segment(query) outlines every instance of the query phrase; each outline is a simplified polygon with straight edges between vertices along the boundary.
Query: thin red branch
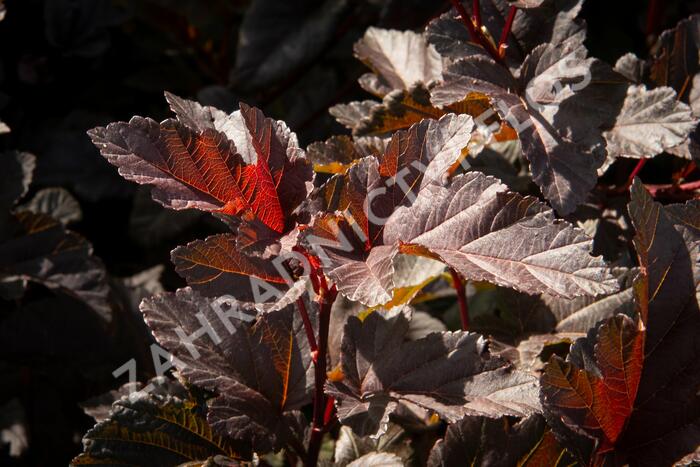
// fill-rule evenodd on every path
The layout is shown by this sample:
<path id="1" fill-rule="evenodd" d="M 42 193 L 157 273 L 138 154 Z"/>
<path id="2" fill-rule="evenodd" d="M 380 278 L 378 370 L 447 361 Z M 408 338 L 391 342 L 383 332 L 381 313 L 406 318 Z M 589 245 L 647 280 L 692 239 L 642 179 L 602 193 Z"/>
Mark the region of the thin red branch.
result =
<path id="1" fill-rule="evenodd" d="M 504 57 L 507 45 L 508 37 L 512 28 L 512 27 L 517 10 L 517 7 L 511 6 L 509 9 L 505 25 L 502 31 L 498 46 L 499 57 Z"/>
<path id="2" fill-rule="evenodd" d="M 645 185 L 649 192 L 655 197 L 661 194 L 665 195 L 682 194 L 690 194 L 695 191 L 700 189 L 700 180 L 691 182 L 678 185 L 673 184 L 653 185 Z"/>
<path id="3" fill-rule="evenodd" d="M 320 275 L 322 287 L 319 296 L 319 319 L 318 357 L 314 367 L 315 385 L 313 404 L 313 414 L 312 429 L 307 454 L 306 466 L 313 467 L 317 465 L 321 444 L 326 424 L 326 412 L 327 402 L 324 390 L 327 375 L 327 353 L 331 308 L 337 296 L 337 290 L 335 285 L 329 288 L 321 272 Z"/>
<path id="4" fill-rule="evenodd" d="M 473 20 L 475 25 L 477 29 L 480 29 L 482 25 L 481 15 L 480 10 L 480 0 L 473 0 L 473 8 L 472 6 Z"/>
<path id="5" fill-rule="evenodd" d="M 695 163 L 696 162 L 690 161 L 683 170 L 680 175 L 679 180 L 686 179 L 684 178 L 688 177 L 697 167 Z"/>
<path id="6" fill-rule="evenodd" d="M 451 0 L 452 4 L 459 14 L 462 22 L 468 30 L 472 41 L 480 44 L 495 61 L 502 62 L 500 55 L 492 42 L 487 39 L 481 32 L 479 29 L 477 29 L 472 21 L 470 16 L 459 0 Z"/>
<path id="7" fill-rule="evenodd" d="M 306 306 L 302 297 L 297 300 L 297 306 L 300 313 L 307 338 L 309 343 L 312 359 L 314 363 L 317 361 L 318 355 L 318 348 L 314 334 L 313 327 L 308 314 Z"/>
<path id="8" fill-rule="evenodd" d="M 324 415 L 324 426 L 327 426 L 331 421 L 334 415 L 335 406 L 334 403 L 334 399 L 331 397 L 327 397 L 327 401 L 325 410 Z"/>
<path id="9" fill-rule="evenodd" d="M 646 25 L 646 35 L 650 36 L 654 35 L 657 31 L 659 27 L 660 18 L 659 11 L 659 5 L 658 0 L 650 0 L 647 12 Z"/>
<path id="10" fill-rule="evenodd" d="M 608 189 L 607 192 L 612 194 L 619 193 L 623 193 L 628 191 L 633 182 L 635 178 L 646 164 L 649 159 L 642 158 L 638 162 L 632 171 L 629 175 L 624 185 L 623 185 Z"/>
<path id="11" fill-rule="evenodd" d="M 479 35 L 473 23 L 470 18 L 469 14 L 459 0 L 450 0 L 453 6 L 458 12 L 463 23 L 467 28 L 471 38 L 472 42 L 479 42 Z"/>
<path id="12" fill-rule="evenodd" d="M 458 301 L 460 310 L 460 314 L 462 326 L 462 330 L 467 331 L 469 328 L 469 318 L 468 301 L 466 295 L 465 289 L 465 285 L 458 273 L 453 269 L 450 268 L 450 273 L 452 277 L 453 285 L 457 294 Z"/>
<path id="13" fill-rule="evenodd" d="M 648 160 L 649 159 L 643 158 L 639 160 L 639 161 L 628 177 L 627 186 L 628 188 L 632 184 L 634 179 L 639 173 L 646 164 Z"/>
<path id="14" fill-rule="evenodd" d="M 692 182 L 691 182 L 679 185 L 679 189 L 683 191 L 694 191 L 700 189 L 700 180 Z"/>

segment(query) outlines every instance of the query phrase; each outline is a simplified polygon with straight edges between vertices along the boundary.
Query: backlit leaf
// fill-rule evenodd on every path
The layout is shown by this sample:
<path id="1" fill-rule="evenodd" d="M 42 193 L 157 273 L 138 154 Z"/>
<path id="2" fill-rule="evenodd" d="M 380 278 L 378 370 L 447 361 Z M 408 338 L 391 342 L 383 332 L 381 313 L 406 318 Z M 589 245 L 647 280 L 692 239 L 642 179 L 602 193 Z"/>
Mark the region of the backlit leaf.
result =
<path id="1" fill-rule="evenodd" d="M 196 240 L 173 250 L 171 256 L 177 272 L 186 279 L 189 285 L 208 296 L 215 296 L 234 293 L 238 300 L 251 301 L 271 294 L 278 298 L 289 288 L 285 277 L 281 275 L 280 270 L 284 271 L 281 264 L 277 268 L 271 260 L 247 255 L 239 251 L 235 237 L 229 234 L 220 234 L 201 240 Z"/>
<path id="2" fill-rule="evenodd" d="M 649 466 L 672 464 L 695 450 L 700 440 L 700 372 L 698 368 L 699 346 L 695 337 L 700 329 L 700 311 L 698 304 L 700 230 L 698 224 L 700 209 L 696 202 L 665 207 L 654 201 L 637 179 L 633 185 L 629 213 L 636 232 L 634 241 L 640 266 L 640 274 L 634 286 L 635 300 L 643 326 L 630 327 L 631 320 L 618 315 L 599 328 L 597 340 L 591 334 L 586 341 L 577 341 L 567 363 L 556 359 L 550 361 L 542 380 L 544 406 L 555 431 L 573 444 L 577 443 L 575 433 L 585 433 L 597 441 L 592 461 L 598 464 L 609 463 Z M 635 368 L 633 355 L 640 355 L 643 365 L 639 376 Z M 599 396 L 607 391 L 598 391 L 600 381 L 611 394 L 606 398 Z M 644 331 L 643 351 L 636 350 L 639 344 L 640 331 Z M 633 377 L 639 378 L 635 399 L 633 393 Z M 601 355 L 615 356 L 601 364 Z M 617 320 L 618 326 L 610 326 Z"/>
<path id="3" fill-rule="evenodd" d="M 137 183 L 154 185 L 153 197 L 167 207 L 178 209 L 194 208 L 232 215 L 243 215 L 249 220 L 254 219 L 273 232 L 279 234 L 288 229 L 292 212 L 305 197 L 313 172 L 296 140 L 284 123 L 268 119 L 257 109 L 241 104 L 241 110 L 224 119 L 213 110 L 179 100 L 170 95 L 171 104 L 178 113 L 178 120 L 169 119 L 159 124 L 151 119 L 135 117 L 128 123 L 120 122 L 93 129 L 89 133 L 93 141 L 110 163 L 118 167 L 122 176 Z"/>
<path id="4" fill-rule="evenodd" d="M 562 419 L 565 424 L 585 432 L 600 441 L 602 449 L 609 449 L 619 438 L 632 412 L 642 370 L 644 355 L 644 331 L 631 319 L 623 314 L 609 319 L 592 334 L 585 343 L 577 342 L 570 354 L 570 361 L 565 362 L 556 356 L 552 358 L 545 368 L 541 381 L 543 404 L 546 410 Z M 595 346 L 592 354 L 587 354 L 586 346 Z"/>
<path id="5" fill-rule="evenodd" d="M 632 187 L 632 200 L 629 207 L 630 215 L 636 232 L 635 245 L 642 273 L 639 283 L 635 287 L 637 305 L 647 328 L 644 363 L 636 404 L 627 428 L 619 444 L 617 455 L 639 465 L 660 465 L 674 462 L 694 450 L 700 442 L 700 366 L 700 344 L 696 338 L 700 330 L 700 310 L 698 306 L 700 237 L 699 223 L 700 207 L 696 201 L 681 205 L 662 206 L 651 198 L 638 179 Z"/>
<path id="6" fill-rule="evenodd" d="M 307 156 L 311 163 L 313 163 L 314 171 L 324 173 L 345 173 L 354 162 L 369 154 L 364 154 L 361 147 L 357 145 L 350 137 L 342 135 L 343 136 L 334 136 L 324 142 L 316 142 L 308 146 L 307 151 Z"/>

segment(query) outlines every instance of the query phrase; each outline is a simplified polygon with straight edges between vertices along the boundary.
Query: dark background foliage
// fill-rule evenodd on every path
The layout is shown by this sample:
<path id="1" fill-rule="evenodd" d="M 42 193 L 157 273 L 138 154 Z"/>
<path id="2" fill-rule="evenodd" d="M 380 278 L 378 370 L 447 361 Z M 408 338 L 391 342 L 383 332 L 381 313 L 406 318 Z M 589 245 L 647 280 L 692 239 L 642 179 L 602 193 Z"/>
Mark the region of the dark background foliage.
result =
<path id="1" fill-rule="evenodd" d="M 139 114 L 163 119 L 167 113 L 163 89 L 231 112 L 240 100 L 260 107 L 269 116 L 286 121 L 304 144 L 345 132 L 326 112 L 335 103 L 367 98 L 355 81 L 366 69 L 352 57 L 352 45 L 370 25 L 399 29 L 422 29 L 429 20 L 448 9 L 448 1 L 404 0 L 252 0 L 6 0 L 7 16 L 0 24 L 0 117 L 13 131 L 0 137 L 0 149 L 26 150 L 37 155 L 37 168 L 28 198 L 40 188 L 58 186 L 67 189 L 79 200 L 84 217 L 70 227 L 90 240 L 114 281 L 161 264 L 165 266 L 161 281 L 168 291 L 183 285 L 170 266 L 169 253 L 175 246 L 219 230 L 220 225 L 195 213 L 167 211 L 154 203 L 144 189 L 123 180 L 97 152 L 85 133 L 90 128 Z M 81 435 L 94 424 L 77 403 L 122 384 L 110 373 L 131 357 L 137 358 L 141 380 L 151 376 L 150 339 L 136 311 L 137 295 L 132 289 L 121 295 L 114 287 L 115 319 L 107 330 L 97 323 L 92 312 L 68 298 L 58 299 L 46 289 L 33 285 L 22 301 L 0 301 L 0 408 L 0 424 L 18 420 L 11 408 L 22 414 L 31 446 L 20 458 L 9 458 L 8 447 L 0 445 L 0 464 L 35 466 L 64 465 L 79 452 Z M 660 32 L 700 8 L 700 2 L 687 0 L 658 1 L 654 10 L 647 1 L 588 1 L 581 16 L 588 22 L 590 55 L 612 62 L 629 50 L 643 57 L 647 52 L 646 32 Z M 646 166 L 642 175 L 653 181 L 655 164 Z"/>

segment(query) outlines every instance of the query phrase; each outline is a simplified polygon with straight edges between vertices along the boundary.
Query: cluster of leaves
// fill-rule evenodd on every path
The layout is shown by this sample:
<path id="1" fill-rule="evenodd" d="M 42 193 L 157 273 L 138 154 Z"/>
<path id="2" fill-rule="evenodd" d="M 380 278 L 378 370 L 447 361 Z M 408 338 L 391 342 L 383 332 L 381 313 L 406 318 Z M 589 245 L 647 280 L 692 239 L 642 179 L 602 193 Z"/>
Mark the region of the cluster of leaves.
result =
<path id="1" fill-rule="evenodd" d="M 351 45 L 371 24 L 402 28 L 416 28 L 442 7 L 417 0 L 344 2 L 311 0 L 293 3 L 276 0 L 204 0 L 181 0 L 9 0 L 0 2 L 0 41 L 13 47 L 2 47 L 0 62 L 0 152 L 8 172 L 1 178 L 3 229 L 1 258 L 0 335 L 4 346 L 0 356 L 0 465 L 16 466 L 65 464 L 81 450 L 81 437 L 92 424 L 77 403 L 114 387 L 127 373 L 116 379 L 112 372 L 131 359 L 136 359 L 137 378 L 144 382 L 155 374 L 149 348 L 153 341 L 138 309 L 141 299 L 164 289 L 173 290 L 184 285 L 169 263 L 169 252 L 176 244 L 223 230 L 218 221 L 197 210 L 167 211 L 151 199 L 149 189 L 124 181 L 102 157 L 85 133 L 87 129 L 135 113 L 154 115 L 164 112 L 162 89 L 170 89 L 231 111 L 239 98 L 283 115 L 305 142 L 330 134 L 338 126 L 325 111 L 332 96 L 354 79 L 363 65 L 351 59 Z M 13 188 L 18 180 L 15 147 L 34 155 L 35 163 L 27 193 L 13 205 Z M 289 44 L 294 53 L 274 54 L 279 43 Z M 264 26 L 274 12 L 279 15 L 273 27 Z M 49 216 L 61 223 L 50 222 L 43 216 L 30 218 L 27 212 Z M 275 67 L 263 66 L 267 55 Z M 22 215 L 27 227 L 17 223 Z M 324 3 L 324 14 L 315 14 Z"/>
<path id="2" fill-rule="evenodd" d="M 486 0 L 456 7 L 431 21 L 422 33 L 372 28 L 354 45 L 355 56 L 372 70 L 358 79 L 361 87 L 378 99 L 335 105 L 329 113 L 353 132 L 303 147 L 287 124 L 243 103 L 232 113 L 165 93 L 174 116 L 161 122 L 138 116 L 89 131 L 92 142 L 125 179 L 150 187 L 153 199 L 170 210 L 197 210 L 221 221 L 220 233 L 173 249 L 171 262 L 189 286 L 142 300 L 139 309 L 169 371 L 145 385 L 129 384 L 83 405 L 98 424 L 84 436 L 84 451 L 71 465 L 149 465 L 226 466 L 332 462 L 339 465 L 689 465 L 700 460 L 700 345 L 695 338 L 700 330 L 700 206 L 697 201 L 661 205 L 658 198 L 693 199 L 697 183 L 690 181 L 698 152 L 700 17 L 691 17 L 660 36 L 647 60 L 626 54 L 614 67 L 588 56 L 585 25 L 578 17 L 583 0 Z M 103 267 L 86 241 L 63 226 L 76 217 L 75 204 L 63 191 L 42 191 L 23 205 L 35 161 L 28 153 L 7 153 L 0 203 L 6 216 L 0 232 L 0 272 L 3 298 L 19 298 L 31 282 L 89 306 L 108 324 L 114 307 Z M 329 1 L 304 9 L 275 10 L 281 16 L 299 14 L 312 24 L 285 49 L 262 39 L 238 54 L 237 79 L 258 87 L 295 68 L 280 56 L 300 50 L 315 54 L 329 38 L 346 3 Z M 628 158 L 646 160 L 664 153 L 686 162 L 671 184 L 646 186 L 632 174 L 627 183 L 612 187 L 606 180 Z M 462 330 L 447 330 L 454 310 L 460 312 Z M 252 7 L 248 22 L 268 17 Z"/>

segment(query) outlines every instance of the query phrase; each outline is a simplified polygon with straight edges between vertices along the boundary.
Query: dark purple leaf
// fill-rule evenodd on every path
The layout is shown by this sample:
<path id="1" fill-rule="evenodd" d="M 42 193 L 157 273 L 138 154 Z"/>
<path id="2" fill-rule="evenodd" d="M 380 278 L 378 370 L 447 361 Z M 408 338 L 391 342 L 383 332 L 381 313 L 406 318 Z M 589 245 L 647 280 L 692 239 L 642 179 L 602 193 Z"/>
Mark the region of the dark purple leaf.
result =
<path id="1" fill-rule="evenodd" d="M 277 450 L 286 445 L 298 446 L 300 442 L 295 430 L 297 410 L 309 402 L 313 383 L 313 371 L 308 344 L 301 319 L 293 305 L 263 315 L 251 326 L 249 322 L 256 314 L 254 306 L 230 300 L 214 300 L 201 297 L 190 289 L 181 289 L 175 294 L 163 294 L 144 301 L 141 307 L 145 320 L 159 344 L 174 355 L 176 368 L 191 384 L 216 394 L 215 398 L 209 401 L 207 418 L 212 427 L 221 435 L 248 442 L 258 452 Z M 194 337 L 189 341 L 180 335 Z M 202 334 L 195 334 L 201 329 L 207 330 Z"/>
<path id="2" fill-rule="evenodd" d="M 106 274 L 103 263 L 92 254 L 92 246 L 81 236 L 65 229 L 61 223 L 44 214 L 36 214 L 29 211 L 20 211 L 2 226 L 2 233 L 0 239 L 0 276 L 12 280 L 16 279 L 33 281 L 60 292 L 77 298 L 90 306 L 106 323 L 112 320 L 112 310 L 108 297 L 109 291 L 106 281 Z"/>
<path id="3" fill-rule="evenodd" d="M 349 318 L 345 328 L 341 350 L 342 380 L 335 380 L 327 384 L 327 393 L 335 398 L 339 420 L 361 436 L 384 432 L 390 416 L 400 402 L 407 402 L 428 411 L 434 411 L 447 420 L 456 421 L 468 413 L 496 417 L 501 415 L 526 416 L 538 411 L 537 388 L 533 377 L 512 370 L 504 360 L 488 355 L 486 341 L 478 335 L 464 332 L 433 333 L 422 339 L 405 341 L 409 326 L 410 314 L 407 309 L 396 308 L 390 311 L 374 311 L 362 321 L 354 317 Z"/>

